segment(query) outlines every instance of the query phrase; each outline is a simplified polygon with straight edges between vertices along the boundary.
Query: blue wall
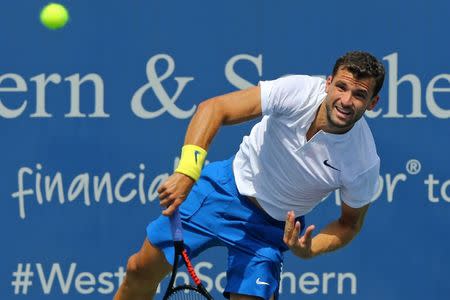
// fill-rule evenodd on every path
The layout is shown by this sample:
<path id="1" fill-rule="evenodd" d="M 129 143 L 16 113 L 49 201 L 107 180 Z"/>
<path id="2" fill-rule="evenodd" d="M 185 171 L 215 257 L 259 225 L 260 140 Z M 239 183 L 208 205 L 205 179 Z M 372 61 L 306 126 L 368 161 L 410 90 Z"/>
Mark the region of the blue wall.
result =
<path id="1" fill-rule="evenodd" d="M 281 299 L 448 299 L 450 292 L 449 278 L 450 176 L 450 43 L 448 37 L 450 6 L 449 1 L 378 1 L 367 3 L 360 1 L 171 1 L 63 1 L 72 16 L 68 25 L 60 31 L 49 31 L 39 23 L 38 16 L 46 1 L 14 0 L 0 3 L 0 128 L 1 132 L 0 169 L 0 299 L 62 299 L 63 295 L 75 299 L 111 299 L 123 276 L 127 256 L 138 250 L 145 236 L 145 225 L 161 213 L 155 192 L 159 183 L 172 172 L 183 141 L 185 129 L 198 103 L 207 98 L 253 85 L 262 79 L 273 79 L 286 74 L 328 75 L 336 58 L 349 50 L 365 49 L 383 60 L 387 74 L 379 105 L 367 118 L 375 137 L 381 159 L 381 188 L 369 213 L 362 233 L 347 248 L 306 262 L 287 254 L 282 283 Z M 204 281 L 217 297 L 224 284 L 225 250 L 207 251 L 195 260 Z M 243 135 L 249 132 L 252 124 L 222 128 L 209 152 L 209 161 L 227 158 L 237 151 Z M 308 222 L 321 227 L 339 216 L 339 199 L 332 195 L 308 216 Z M 105 189 L 97 188 L 103 179 Z"/>

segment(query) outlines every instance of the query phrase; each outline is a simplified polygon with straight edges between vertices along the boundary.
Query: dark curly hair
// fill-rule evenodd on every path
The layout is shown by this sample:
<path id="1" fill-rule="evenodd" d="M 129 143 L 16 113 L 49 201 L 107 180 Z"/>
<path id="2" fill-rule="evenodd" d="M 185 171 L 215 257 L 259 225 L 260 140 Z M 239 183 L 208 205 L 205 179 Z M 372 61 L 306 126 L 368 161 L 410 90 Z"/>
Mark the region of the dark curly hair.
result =
<path id="1" fill-rule="evenodd" d="M 383 64 L 379 61 L 374 56 L 367 52 L 359 51 L 352 51 L 348 52 L 336 60 L 333 70 L 332 75 L 334 77 L 340 68 L 345 69 L 352 73 L 357 79 L 366 78 L 374 78 L 375 82 L 373 96 L 377 96 L 382 87 L 385 75 L 385 70 Z"/>

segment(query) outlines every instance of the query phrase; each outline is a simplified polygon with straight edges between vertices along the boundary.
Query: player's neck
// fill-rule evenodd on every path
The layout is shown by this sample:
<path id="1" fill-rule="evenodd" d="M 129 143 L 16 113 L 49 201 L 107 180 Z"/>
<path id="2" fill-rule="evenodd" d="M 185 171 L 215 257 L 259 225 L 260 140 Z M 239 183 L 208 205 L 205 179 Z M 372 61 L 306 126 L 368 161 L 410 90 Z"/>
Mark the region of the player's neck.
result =
<path id="1" fill-rule="evenodd" d="M 324 126 L 321 115 L 323 115 L 323 110 L 326 109 L 324 104 L 322 101 L 322 103 L 319 107 L 311 124 L 307 132 L 306 137 L 307 141 L 309 141 L 320 129 L 321 131 L 323 126 Z M 326 120 L 326 116 L 325 114 L 325 118 Z M 325 113 L 326 115 L 326 110 Z"/>

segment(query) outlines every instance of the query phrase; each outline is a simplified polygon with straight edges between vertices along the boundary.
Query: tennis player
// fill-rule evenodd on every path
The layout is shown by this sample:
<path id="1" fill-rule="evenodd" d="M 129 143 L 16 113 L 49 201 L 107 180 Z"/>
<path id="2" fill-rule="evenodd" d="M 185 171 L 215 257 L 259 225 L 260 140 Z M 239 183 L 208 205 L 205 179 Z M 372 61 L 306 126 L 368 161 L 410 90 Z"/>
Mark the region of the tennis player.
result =
<path id="1" fill-rule="evenodd" d="M 129 258 L 125 278 L 114 299 L 119 300 L 152 300 L 159 283 L 170 271 L 173 258 L 173 246 L 168 217 L 179 207 L 183 224 L 185 242 L 192 258 L 213 245 L 228 247 L 227 283 L 223 295 L 232 299 L 277 299 L 283 254 L 287 249 L 300 258 L 308 259 L 340 248 L 349 243 L 360 231 L 371 200 L 377 189 L 380 162 L 371 132 L 363 116 L 366 110 L 372 110 L 377 103 L 384 78 L 384 66 L 370 53 L 355 51 L 338 58 L 331 74 L 326 80 L 303 75 L 288 76 L 271 81 L 261 81 L 258 86 L 209 99 L 200 104 L 188 127 L 178 169 L 159 188 L 160 205 L 164 207 L 163 214 L 147 226 L 147 236 L 140 251 Z M 208 147 L 221 125 L 240 123 L 261 116 L 261 120 L 243 140 L 237 153 L 228 160 L 210 163 L 202 170 Z M 338 189 L 342 200 L 340 219 L 331 222 L 317 234 L 313 236 L 314 224 L 304 230 L 304 218 L 323 198 Z"/>

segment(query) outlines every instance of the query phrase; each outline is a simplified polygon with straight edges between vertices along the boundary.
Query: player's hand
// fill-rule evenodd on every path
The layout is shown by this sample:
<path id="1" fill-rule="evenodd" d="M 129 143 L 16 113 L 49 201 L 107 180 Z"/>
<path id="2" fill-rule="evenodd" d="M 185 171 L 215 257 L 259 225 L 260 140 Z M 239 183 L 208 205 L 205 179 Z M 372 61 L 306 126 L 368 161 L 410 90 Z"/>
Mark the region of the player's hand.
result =
<path id="1" fill-rule="evenodd" d="M 195 182 L 193 179 L 186 175 L 179 173 L 174 173 L 159 187 L 157 191 L 159 194 L 160 203 L 161 207 L 165 208 L 162 212 L 163 215 L 168 216 L 172 215 L 173 213 L 181 204 L 186 198 Z"/>
<path id="2" fill-rule="evenodd" d="M 312 242 L 312 233 L 316 226 L 312 225 L 307 227 L 303 236 L 299 237 L 301 225 L 299 221 L 295 222 L 295 216 L 293 211 L 289 211 L 287 215 L 286 220 L 283 240 L 284 242 L 294 254 L 302 258 L 310 258 L 313 256 L 311 248 Z"/>

